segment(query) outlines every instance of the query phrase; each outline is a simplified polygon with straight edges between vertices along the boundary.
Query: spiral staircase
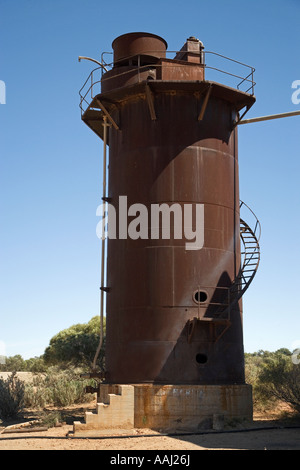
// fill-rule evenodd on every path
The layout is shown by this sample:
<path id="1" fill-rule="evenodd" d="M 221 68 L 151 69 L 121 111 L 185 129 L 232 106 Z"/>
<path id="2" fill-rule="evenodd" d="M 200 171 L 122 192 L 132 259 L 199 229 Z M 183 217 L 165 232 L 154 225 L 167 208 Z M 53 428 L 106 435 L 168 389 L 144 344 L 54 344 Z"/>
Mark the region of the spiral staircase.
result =
<path id="1" fill-rule="evenodd" d="M 240 201 L 240 209 L 245 208 L 251 212 L 254 222 L 252 223 L 253 227 L 252 227 L 240 217 L 240 238 L 242 243 L 241 246 L 241 266 L 239 271 L 229 290 L 229 304 L 226 310 L 235 304 L 243 295 L 250 285 L 257 271 L 260 260 L 260 247 L 259 242 L 261 230 L 260 222 L 259 221 L 253 212 L 244 202 Z"/>
<path id="2" fill-rule="evenodd" d="M 247 212 L 247 219 L 250 215 L 253 220 L 249 224 L 240 218 L 241 259 L 241 265 L 238 274 L 229 287 L 218 287 L 224 294 L 224 299 L 220 302 L 208 304 L 203 303 L 202 307 L 206 309 L 211 306 L 214 314 L 195 317 L 188 321 L 188 343 L 192 340 L 195 327 L 198 322 L 210 322 L 215 325 L 214 332 L 214 341 L 217 342 L 227 330 L 231 324 L 230 317 L 230 313 L 249 287 L 254 278 L 258 268 L 260 260 L 260 247 L 259 242 L 261 231 L 260 223 L 253 211 L 242 201 L 240 201 L 240 211 Z"/>

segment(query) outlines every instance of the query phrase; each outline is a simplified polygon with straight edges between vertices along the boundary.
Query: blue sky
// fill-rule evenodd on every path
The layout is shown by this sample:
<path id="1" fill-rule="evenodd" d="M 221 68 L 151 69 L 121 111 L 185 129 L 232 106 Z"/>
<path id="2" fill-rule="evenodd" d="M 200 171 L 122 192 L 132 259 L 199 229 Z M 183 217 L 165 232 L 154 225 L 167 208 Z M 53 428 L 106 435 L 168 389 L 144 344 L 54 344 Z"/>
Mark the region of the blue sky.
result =
<path id="1" fill-rule="evenodd" d="M 100 256 L 100 242 L 96 235 L 96 209 L 101 201 L 102 143 L 80 120 L 78 92 L 93 66 L 89 61 L 78 63 L 78 56 L 83 55 L 99 59 L 102 51 L 110 51 L 112 41 L 119 35 L 133 31 L 146 31 L 165 37 L 171 51 L 180 49 L 187 37 L 193 35 L 202 40 L 207 50 L 215 51 L 256 67 L 256 103 L 246 117 L 300 110 L 300 106 L 292 103 L 292 82 L 300 79 L 299 46 L 300 2 L 296 0 L 226 1 L 153 1 L 149 3 L 135 1 L 57 0 L 0 0 L 0 79 L 6 83 L 6 105 L 0 105 L 0 205 L 1 220 L 0 241 L 0 343 L 8 356 L 20 354 L 25 358 L 42 355 L 52 336 L 75 323 L 84 323 L 99 312 Z M 259 271 L 244 298 L 244 342 L 246 353 L 264 349 L 272 351 L 282 347 L 300 347 L 300 307 L 297 301 L 300 277 L 299 220 L 299 139 L 300 117 L 239 126 L 240 197 L 254 210 L 262 225 L 261 249 L 262 255 Z"/>

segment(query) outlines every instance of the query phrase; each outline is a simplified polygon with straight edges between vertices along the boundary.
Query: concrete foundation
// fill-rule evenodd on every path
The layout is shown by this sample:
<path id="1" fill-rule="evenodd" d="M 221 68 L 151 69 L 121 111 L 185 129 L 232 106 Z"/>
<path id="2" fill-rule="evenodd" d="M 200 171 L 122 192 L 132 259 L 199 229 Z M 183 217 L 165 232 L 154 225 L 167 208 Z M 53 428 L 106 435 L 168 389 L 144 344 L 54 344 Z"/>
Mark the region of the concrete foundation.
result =
<path id="1" fill-rule="evenodd" d="M 188 431 L 197 431 L 203 429 L 211 429 L 220 430 L 227 424 L 233 425 L 239 423 L 252 421 L 253 417 L 252 398 L 252 387 L 248 385 L 162 385 L 144 384 L 120 385 L 102 384 L 100 388 L 96 413 L 85 413 L 85 423 L 74 422 L 74 434 L 84 431 L 96 430 L 111 431 L 119 429 L 147 428 L 163 432 Z"/>

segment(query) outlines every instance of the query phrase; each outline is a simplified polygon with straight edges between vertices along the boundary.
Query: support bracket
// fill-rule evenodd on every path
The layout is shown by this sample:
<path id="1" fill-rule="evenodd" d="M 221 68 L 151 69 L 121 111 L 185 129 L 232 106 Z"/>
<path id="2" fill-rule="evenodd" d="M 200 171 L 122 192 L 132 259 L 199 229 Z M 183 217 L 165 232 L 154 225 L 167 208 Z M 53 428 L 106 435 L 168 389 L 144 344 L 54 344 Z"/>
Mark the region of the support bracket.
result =
<path id="1" fill-rule="evenodd" d="M 251 106 L 246 106 L 246 110 L 244 112 L 241 116 L 239 115 L 238 114 L 238 118 L 237 120 L 233 122 L 232 126 L 232 130 L 238 125 L 239 125 L 240 122 L 245 115 L 249 110 Z"/>
<path id="2" fill-rule="evenodd" d="M 153 93 L 149 85 L 147 83 L 145 86 L 146 93 L 146 97 L 150 113 L 151 119 L 152 120 L 156 120 L 157 118 L 155 110 Z"/>
<path id="3" fill-rule="evenodd" d="M 105 115 L 108 119 L 112 125 L 116 130 L 120 130 L 119 127 L 112 117 L 109 113 L 108 111 L 101 101 L 97 98 L 95 99 L 97 103 L 102 110 Z"/>
<path id="4" fill-rule="evenodd" d="M 203 118 L 206 110 L 209 99 L 212 89 L 212 85 L 210 84 L 207 89 L 202 105 L 200 112 L 198 116 L 198 121 L 202 121 Z"/>

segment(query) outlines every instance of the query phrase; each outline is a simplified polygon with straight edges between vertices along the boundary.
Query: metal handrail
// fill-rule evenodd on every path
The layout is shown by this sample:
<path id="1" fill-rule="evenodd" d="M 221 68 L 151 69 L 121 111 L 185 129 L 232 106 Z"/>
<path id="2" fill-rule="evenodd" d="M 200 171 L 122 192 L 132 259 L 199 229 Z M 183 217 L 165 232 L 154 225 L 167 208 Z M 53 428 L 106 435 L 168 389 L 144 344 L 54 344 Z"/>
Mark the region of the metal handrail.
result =
<path id="1" fill-rule="evenodd" d="M 204 58 L 207 54 L 211 54 L 220 57 L 224 59 L 235 63 L 243 67 L 250 69 L 250 70 L 249 74 L 245 77 L 244 78 L 216 68 L 214 68 L 210 66 L 206 66 L 206 68 L 212 69 L 235 77 L 237 78 L 241 78 L 242 80 L 237 85 L 237 89 L 239 89 L 239 86 L 246 81 L 251 83 L 251 86 L 245 91 L 246 93 L 251 89 L 252 93 L 250 94 L 254 95 L 254 88 L 256 84 L 254 80 L 254 76 L 255 68 L 249 65 L 215 52 L 213 51 L 202 51 Z M 247 79 L 251 76 L 251 80 Z"/>
<path id="2" fill-rule="evenodd" d="M 253 79 L 255 70 L 253 67 L 241 62 L 218 53 L 211 51 L 202 51 L 198 54 L 204 59 L 204 63 L 198 64 L 198 65 L 207 69 L 216 71 L 241 80 L 236 86 L 238 90 L 242 84 L 246 83 L 250 84 L 249 88 L 244 92 L 247 93 L 251 90 L 251 94 L 254 95 L 254 88 L 256 84 Z M 106 63 L 104 59 L 104 54 L 113 54 L 109 52 L 103 52 L 101 55 L 101 62 L 103 65 L 92 70 L 89 75 L 84 84 L 79 91 L 80 99 L 80 107 L 82 114 L 84 111 L 83 103 L 90 104 L 87 97 L 90 93 L 90 99 L 92 100 L 94 96 L 94 87 L 100 84 L 100 89 L 103 81 L 115 78 L 116 77 L 109 77 L 103 78 L 103 74 L 104 66 L 107 70 L 111 70 L 115 64 L 114 62 Z M 250 70 L 247 76 L 241 76 L 216 67 L 205 64 L 205 59 L 208 55 L 213 55 L 237 64 Z M 154 64 L 140 65 L 140 55 L 138 55 L 138 64 L 136 67 L 138 71 L 138 76 L 140 76 L 140 72 L 150 67 L 156 69 L 163 66 L 160 64 Z M 175 54 L 182 53 L 182 51 L 167 51 L 168 54 Z M 132 73 L 132 70 L 121 72 L 118 76 L 122 75 Z M 148 54 L 154 53 L 156 54 L 160 52 L 167 52 L 165 51 L 148 51 Z M 94 74 L 100 72 L 100 76 L 94 81 Z M 130 59 L 137 56 L 130 56 L 122 59 L 122 61 Z M 90 82 L 88 89 L 84 91 L 89 82 Z"/>
<path id="3" fill-rule="evenodd" d="M 237 85 L 237 89 L 239 89 L 239 87 L 243 82 L 248 81 L 250 80 L 247 80 L 250 75 L 251 75 L 252 79 L 251 81 L 255 84 L 254 80 L 253 82 L 253 77 L 255 69 L 252 69 L 250 73 L 238 84 Z M 250 90 L 252 88 L 250 87 L 246 92 Z M 252 87 L 254 86 L 253 84 Z"/>
<path id="4" fill-rule="evenodd" d="M 255 225 L 254 229 L 251 229 L 253 232 L 257 240 L 257 242 L 259 242 L 261 234 L 261 225 L 257 217 L 253 211 L 247 204 L 240 200 L 240 207 L 239 205 L 240 211 L 243 206 L 244 206 L 250 211 L 253 216 L 255 220 Z M 257 236 L 257 232 L 258 230 L 258 234 Z M 248 223 L 247 225 L 249 225 Z"/>
<path id="5" fill-rule="evenodd" d="M 204 57 L 208 54 L 214 55 L 222 58 L 229 61 L 233 62 L 250 69 L 254 72 L 255 70 L 256 69 L 249 65 L 237 60 L 213 51 L 205 51 L 203 50 L 199 53 L 198 53 L 191 51 L 181 51 L 183 50 L 177 51 L 176 50 L 172 51 L 168 50 L 168 51 L 151 50 L 146 52 L 150 55 L 153 54 L 160 54 L 158 53 L 165 54 L 163 53 L 172 54 L 187 53 L 196 55 L 200 55 Z M 102 52 L 101 57 L 101 61 L 105 67 L 112 67 L 114 64 L 114 62 L 107 63 L 104 59 L 104 54 L 114 54 L 111 52 Z M 120 59 L 120 62 L 122 62 L 136 56 L 131 55 Z"/>

